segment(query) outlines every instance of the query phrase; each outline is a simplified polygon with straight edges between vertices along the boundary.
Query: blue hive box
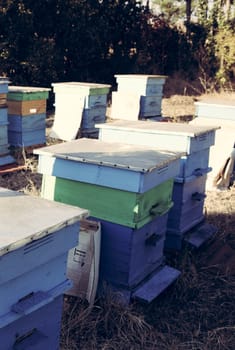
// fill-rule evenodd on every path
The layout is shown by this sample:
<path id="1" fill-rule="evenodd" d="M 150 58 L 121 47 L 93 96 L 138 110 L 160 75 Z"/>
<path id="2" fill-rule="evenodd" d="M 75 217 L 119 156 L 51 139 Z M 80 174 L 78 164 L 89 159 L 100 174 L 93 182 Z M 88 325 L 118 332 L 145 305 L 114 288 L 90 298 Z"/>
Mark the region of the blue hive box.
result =
<path id="1" fill-rule="evenodd" d="M 48 349 L 59 350 L 60 346 L 61 314 L 62 316 L 63 297 L 61 293 L 60 296 L 48 298 L 48 303 L 35 311 L 28 314 L 23 315 L 17 320 L 3 327 L 0 320 L 0 328 L 1 350 L 37 350 Z"/>
<path id="2" fill-rule="evenodd" d="M 8 93 L 8 89 L 9 81 L 6 77 L 0 77 L 0 94 L 6 94 Z"/>
<path id="3" fill-rule="evenodd" d="M 46 141 L 46 116 L 43 112 L 42 114 L 35 114 L 31 116 L 9 115 L 8 136 L 9 143 L 14 146 L 29 146 L 39 144 L 44 144 Z"/>
<path id="4" fill-rule="evenodd" d="M 112 223 L 107 221 L 101 220 L 101 226 L 102 236 L 101 244 L 102 248 L 101 250 L 100 273 L 101 279 L 126 287 L 133 287 L 142 281 L 145 277 L 151 273 L 164 262 L 163 252 L 167 222 L 168 212 L 166 214 L 158 217 L 141 228 L 136 230 L 125 226 Z"/>
<path id="5" fill-rule="evenodd" d="M 1 296 L 0 303 L 0 320 L 7 319 L 13 319 L 17 317 L 12 310 L 12 306 L 22 299 L 35 293 L 42 292 L 47 292 L 62 283 L 66 281 L 66 277 L 67 255 L 68 251 L 78 243 L 79 225 L 79 220 L 85 215 L 89 215 L 86 210 L 75 207 L 68 206 L 39 198 L 25 195 L 21 193 L 0 188 L 0 195 L 1 214 L 0 229 L 0 292 Z"/>
<path id="6" fill-rule="evenodd" d="M 181 249 L 182 241 L 186 233 L 191 229 L 204 220 L 204 210 L 205 190 L 207 174 L 198 177 L 194 176 L 182 179 L 174 182 L 173 195 L 174 206 L 170 209 L 168 217 L 167 229 L 165 245 L 165 249 Z"/>
<path id="7" fill-rule="evenodd" d="M 8 113 L 7 108 L 0 108 L 0 125 L 7 125 L 8 123 Z"/>
<path id="8" fill-rule="evenodd" d="M 148 147 L 105 142 L 85 138 L 73 141 L 36 149 L 34 153 L 39 155 L 38 172 L 46 175 L 50 175 L 70 180 L 93 184 L 131 192 L 143 193 L 162 183 L 167 180 L 172 179 L 179 174 L 179 166 L 181 153 L 155 150 Z"/>

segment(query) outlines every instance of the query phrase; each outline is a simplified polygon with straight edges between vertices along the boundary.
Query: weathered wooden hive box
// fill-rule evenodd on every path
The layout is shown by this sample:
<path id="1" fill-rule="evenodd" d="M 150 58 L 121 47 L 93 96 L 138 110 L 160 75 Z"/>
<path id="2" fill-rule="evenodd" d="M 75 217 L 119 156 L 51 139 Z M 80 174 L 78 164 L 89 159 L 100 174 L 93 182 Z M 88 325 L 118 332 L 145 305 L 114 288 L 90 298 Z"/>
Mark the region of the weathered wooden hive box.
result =
<path id="1" fill-rule="evenodd" d="M 44 199 L 25 195 L 21 193 L 0 188 L 1 217 L 0 226 L 0 292 L 1 296 L 0 305 L 0 331 L 1 345 L 3 349 L 21 348 L 28 349 L 27 344 L 35 344 L 35 349 L 40 349 L 40 345 L 54 345 L 50 348 L 58 348 L 59 327 L 62 310 L 61 297 L 65 290 L 71 288 L 71 282 L 66 278 L 67 258 L 68 250 L 77 245 L 81 218 L 89 215 L 87 210 L 49 201 Z M 50 334 L 51 330 L 57 334 Z M 53 311 L 49 316 L 48 311 Z"/>
<path id="2" fill-rule="evenodd" d="M 42 195 L 47 198 L 56 200 L 87 208 L 91 211 L 91 215 L 98 218 L 135 228 L 140 227 L 150 221 L 156 216 L 165 213 L 172 205 L 172 192 L 174 176 L 179 172 L 179 154 L 172 152 L 163 152 L 156 150 L 149 150 L 142 146 L 116 144 L 88 139 L 81 139 L 35 150 L 35 154 L 39 154 L 39 172 L 43 174 Z"/>
<path id="3" fill-rule="evenodd" d="M 8 128 L 8 135 L 9 143 L 14 146 L 29 146 L 39 144 L 44 144 L 46 140 L 46 105 L 50 89 L 37 87 L 10 86 L 7 98 L 8 108 L 8 119 L 9 123 Z"/>
<path id="4" fill-rule="evenodd" d="M 130 296 L 136 286 L 142 280 L 161 267 L 169 268 L 164 266 L 163 251 L 163 245 L 167 218 L 167 214 L 172 205 L 172 194 L 174 178 L 179 172 L 179 166 L 181 153 L 160 151 L 149 149 L 143 146 L 120 144 L 88 139 L 80 139 L 35 150 L 34 153 L 39 155 L 39 172 L 43 174 L 42 196 L 49 199 L 80 206 L 89 209 L 92 219 L 101 221 L 101 278 L 124 289 Z M 154 287 L 161 285 L 163 289 L 178 276 L 179 272 L 173 269 L 166 279 L 168 283 L 161 284 L 157 276 Z M 111 273 L 107 266 L 111 266 L 116 270 L 111 280 Z M 152 295 L 156 296 L 158 288 L 154 288 Z M 128 262 L 123 271 L 123 261 Z"/>
<path id="5" fill-rule="evenodd" d="M 132 74 L 128 74 L 126 75 L 115 75 L 116 80 L 117 84 L 117 91 L 112 93 L 112 111 L 111 117 L 112 119 L 135 120 L 161 116 L 161 111 L 163 88 L 166 78 L 166 76 L 156 75 Z M 126 108 L 122 108 L 123 105 Z"/>
<path id="6" fill-rule="evenodd" d="M 125 121 L 113 121 L 115 122 L 99 125 L 100 131 L 99 136 L 101 140 L 108 141 L 113 140 L 114 142 L 126 140 L 127 143 L 134 144 L 141 144 L 163 149 L 185 152 L 181 157 L 180 170 L 179 174 L 174 178 L 173 199 L 174 204 L 169 213 L 168 225 L 170 230 L 174 230 L 179 240 L 182 241 L 184 232 L 192 228 L 204 218 L 203 214 L 203 210 L 205 190 L 206 174 L 211 170 L 208 165 L 210 148 L 214 143 L 215 139 L 215 132 L 219 127 L 192 125 L 181 123 L 159 123 L 139 121 L 135 122 Z M 199 197 L 186 201 L 181 199 L 178 188 L 183 192 L 189 189 L 192 195 L 198 186 L 198 182 L 203 183 L 203 188 L 200 191 L 201 198 L 199 202 Z"/>
<path id="7" fill-rule="evenodd" d="M 95 127 L 95 123 L 105 122 L 106 118 L 107 101 L 107 97 L 111 86 L 106 84 L 101 84 L 81 82 L 67 82 L 63 83 L 53 83 L 52 85 L 55 96 L 55 118 L 52 132 L 52 136 L 68 141 L 77 138 L 78 132 L 80 132 L 81 136 L 89 136 L 95 133 L 97 139 L 97 130 Z M 67 131 L 63 130 L 67 128 Z"/>

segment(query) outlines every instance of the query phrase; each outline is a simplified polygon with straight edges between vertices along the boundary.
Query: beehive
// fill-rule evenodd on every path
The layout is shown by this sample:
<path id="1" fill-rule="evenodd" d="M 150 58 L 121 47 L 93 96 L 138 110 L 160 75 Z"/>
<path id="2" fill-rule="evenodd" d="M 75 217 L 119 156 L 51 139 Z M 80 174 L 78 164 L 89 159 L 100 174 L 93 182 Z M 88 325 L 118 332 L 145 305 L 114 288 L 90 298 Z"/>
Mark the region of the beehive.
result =
<path id="1" fill-rule="evenodd" d="M 143 146 L 115 143 L 93 140 L 84 138 L 78 140 L 45 147 L 34 150 L 35 154 L 39 155 L 38 166 L 38 171 L 43 174 L 55 176 L 60 178 L 98 185 L 114 189 L 118 189 L 130 192 L 143 193 L 162 183 L 167 180 L 171 179 L 178 175 L 179 171 L 180 152 L 162 151 L 147 148 Z"/>
<path id="2" fill-rule="evenodd" d="M 45 198 L 83 207 L 89 209 L 92 218 L 102 222 L 101 229 L 101 237 L 103 237 L 103 229 L 110 241 L 112 235 L 118 249 L 118 243 L 120 239 L 119 247 L 123 247 L 122 236 L 126 236 L 127 251 L 122 251 L 126 255 L 130 254 L 128 259 L 132 261 L 130 266 L 126 266 L 129 274 L 129 282 L 125 280 L 121 281 L 118 275 L 116 283 L 120 287 L 122 283 L 126 288 L 135 288 L 134 284 L 150 276 L 154 271 L 159 269 L 163 259 L 164 225 L 162 225 L 162 236 L 157 247 L 152 249 L 151 257 L 155 256 L 153 266 L 149 262 L 144 241 L 151 242 L 155 236 L 148 240 L 148 230 L 154 233 L 151 223 L 157 218 L 163 223 L 162 218 L 169 210 L 172 205 L 172 191 L 174 178 L 178 173 L 181 153 L 160 151 L 149 149 L 143 146 L 109 143 L 98 140 L 80 139 L 35 150 L 35 154 L 39 154 L 39 170 L 43 175 L 41 194 Z M 106 263 L 117 267 L 123 263 L 123 257 L 114 250 L 114 254 L 106 257 Z M 134 266 L 137 262 L 137 255 L 141 255 L 144 266 L 137 279 L 133 276 Z M 106 239 L 102 239 L 101 254 L 108 254 L 106 250 L 114 247 L 111 243 L 109 248 L 105 245 Z M 101 280 L 109 275 L 102 274 L 103 264 L 101 270 Z M 154 296 L 158 295 L 159 288 L 156 288 Z M 172 281 L 172 275 L 168 280 L 168 286 Z M 151 243 L 147 250 L 151 251 Z M 154 274 L 154 279 L 159 280 Z M 115 280 L 110 282 L 115 285 Z"/>
<path id="3" fill-rule="evenodd" d="M 51 135 L 53 137 L 68 141 L 77 138 L 79 134 L 88 136 L 98 132 L 94 123 L 105 122 L 106 117 L 107 97 L 111 86 L 106 84 L 101 84 L 81 82 L 65 82 L 63 83 L 53 83 L 52 85 L 55 96 L 55 117 Z"/>
<path id="4" fill-rule="evenodd" d="M 234 149 L 235 141 L 235 102 L 231 99 L 220 99 L 219 101 L 214 99 L 207 99 L 195 103 L 195 112 L 196 118 L 189 124 L 196 125 L 202 125 L 206 126 L 212 124 L 220 128 L 216 133 L 215 144 L 210 148 L 209 165 L 212 169 L 212 171 L 208 177 L 206 187 L 207 190 L 214 190 L 215 188 L 228 189 L 230 182 L 233 170 L 231 169 L 229 174 L 226 169 L 227 176 L 223 180 L 219 182 L 215 180 L 223 167 L 226 167 L 227 158 L 229 159 Z"/>
<path id="5" fill-rule="evenodd" d="M 209 159 L 210 147 L 215 143 L 215 131 L 219 128 L 216 126 L 212 127 L 211 125 L 206 126 L 194 125 L 182 123 L 159 123 L 140 121 L 135 122 L 127 121 L 113 121 L 115 122 L 98 125 L 100 132 L 99 136 L 101 140 L 108 142 L 112 140 L 114 142 L 126 142 L 130 144 L 140 144 L 157 148 L 185 152 L 185 154 L 181 156 L 180 169 L 179 175 L 175 177 L 174 190 L 178 187 L 179 182 L 181 187 L 188 186 L 185 184 L 189 182 L 193 192 L 193 184 L 192 177 L 197 182 L 196 178 L 202 177 L 211 170 L 208 163 Z M 203 202 L 197 204 L 197 209 L 195 206 L 195 211 L 190 212 L 190 210 L 186 213 L 187 204 L 183 207 L 181 202 L 181 207 L 180 212 L 177 208 L 177 204 L 179 199 L 177 196 L 173 199 L 174 205 L 171 209 L 171 215 L 169 215 L 169 229 L 172 230 L 172 217 L 174 217 L 178 226 L 173 228 L 179 233 L 178 238 L 183 239 L 183 233 L 194 226 L 204 218 L 203 213 Z M 207 234 L 204 235 L 208 238 Z M 195 215 L 195 221 L 193 218 Z"/>
<path id="6" fill-rule="evenodd" d="M 8 135 L 9 143 L 14 146 L 30 146 L 40 144 L 44 144 L 46 141 L 46 107 L 50 89 L 37 87 L 10 86 L 7 99 L 8 105 L 8 117 L 9 121 L 8 130 Z"/>
<path id="7" fill-rule="evenodd" d="M 114 119 L 130 120 L 134 120 L 157 117 L 161 116 L 162 94 L 163 90 L 163 86 L 166 80 L 166 76 L 155 75 L 127 74 L 129 75 L 115 75 L 118 89 L 112 93 L 112 99 L 111 118 Z"/>
<path id="8" fill-rule="evenodd" d="M 4 349 L 11 349 L 15 343 L 21 348 L 21 339 L 24 344 L 23 338 L 30 338 L 30 332 L 36 328 L 41 331 L 41 326 L 46 337 L 55 337 L 49 332 L 60 319 L 51 317 L 49 322 L 50 328 L 43 328 L 47 321 L 49 307 L 61 316 L 61 311 L 53 303 L 55 299 L 63 294 L 65 290 L 72 287 L 66 276 L 67 258 L 68 251 L 78 243 L 79 221 L 88 214 L 87 210 L 48 201 L 44 199 L 25 195 L 22 193 L 0 188 L 1 213 L 0 230 L 0 292 L 1 296 L 0 305 L 0 324 L 1 346 L 5 345 Z M 19 334 L 20 340 L 16 342 L 16 334 Z M 58 331 L 55 338 L 59 338 Z M 46 308 L 42 309 L 46 304 Z"/>

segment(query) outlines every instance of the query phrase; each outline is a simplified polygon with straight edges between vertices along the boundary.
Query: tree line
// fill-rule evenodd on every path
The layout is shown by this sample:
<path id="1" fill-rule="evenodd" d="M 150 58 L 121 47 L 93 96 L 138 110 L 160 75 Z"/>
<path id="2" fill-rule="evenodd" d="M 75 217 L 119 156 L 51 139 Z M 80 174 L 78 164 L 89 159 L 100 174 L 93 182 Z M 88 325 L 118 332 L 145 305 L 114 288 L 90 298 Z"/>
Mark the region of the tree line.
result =
<path id="1" fill-rule="evenodd" d="M 115 84 L 114 74 L 158 74 L 171 75 L 176 72 L 188 79 L 201 79 L 206 87 L 207 82 L 213 81 L 219 86 L 228 83 L 232 77 L 232 69 L 235 62 L 234 15 L 224 15 L 221 10 L 221 1 L 214 1 L 212 9 L 208 10 L 208 1 L 202 0 L 197 1 L 197 21 L 193 23 L 191 14 L 196 12 L 195 2 L 181 1 L 186 7 L 185 17 L 180 6 L 167 8 L 167 1 L 161 1 L 160 11 L 156 14 L 150 9 L 148 0 L 144 6 L 142 2 L 134 0 L 61 0 L 6 0 L 0 2 L 0 74 L 8 76 L 14 85 L 50 86 L 52 82 L 67 81 L 82 81 Z M 230 0 L 230 14 L 232 4 Z"/>

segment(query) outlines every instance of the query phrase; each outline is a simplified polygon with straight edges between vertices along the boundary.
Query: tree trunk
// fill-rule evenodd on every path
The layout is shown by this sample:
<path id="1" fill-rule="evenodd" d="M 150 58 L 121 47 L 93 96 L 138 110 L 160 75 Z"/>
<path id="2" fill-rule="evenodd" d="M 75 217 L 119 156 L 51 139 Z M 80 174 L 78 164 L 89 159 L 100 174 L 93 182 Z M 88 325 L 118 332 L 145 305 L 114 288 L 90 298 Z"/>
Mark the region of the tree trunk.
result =
<path id="1" fill-rule="evenodd" d="M 187 26 L 190 24 L 191 20 L 191 10 L 192 0 L 186 0 L 186 22 Z"/>

